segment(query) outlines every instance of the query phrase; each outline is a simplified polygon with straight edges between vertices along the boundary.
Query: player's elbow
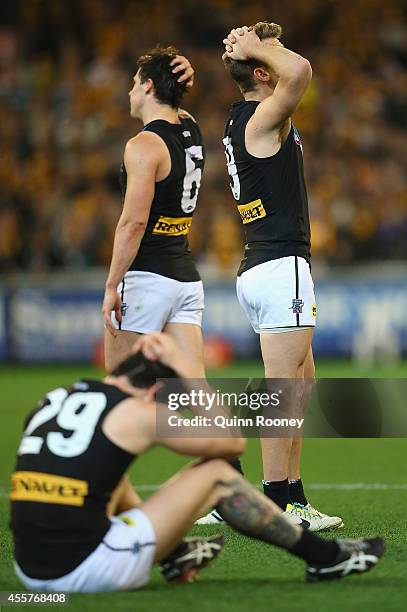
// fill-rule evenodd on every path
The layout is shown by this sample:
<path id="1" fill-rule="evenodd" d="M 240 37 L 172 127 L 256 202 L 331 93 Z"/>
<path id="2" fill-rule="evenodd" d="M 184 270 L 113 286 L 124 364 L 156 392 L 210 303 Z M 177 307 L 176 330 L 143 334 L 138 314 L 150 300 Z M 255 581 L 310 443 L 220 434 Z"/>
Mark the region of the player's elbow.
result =
<path id="1" fill-rule="evenodd" d="M 306 59 L 302 57 L 299 57 L 293 70 L 292 79 L 305 85 L 308 84 L 312 77 L 312 68 L 310 62 Z"/>
<path id="2" fill-rule="evenodd" d="M 141 218 L 137 219 L 120 219 L 117 230 L 122 231 L 127 233 L 125 234 L 136 235 L 145 232 L 147 225 L 147 220 Z"/>

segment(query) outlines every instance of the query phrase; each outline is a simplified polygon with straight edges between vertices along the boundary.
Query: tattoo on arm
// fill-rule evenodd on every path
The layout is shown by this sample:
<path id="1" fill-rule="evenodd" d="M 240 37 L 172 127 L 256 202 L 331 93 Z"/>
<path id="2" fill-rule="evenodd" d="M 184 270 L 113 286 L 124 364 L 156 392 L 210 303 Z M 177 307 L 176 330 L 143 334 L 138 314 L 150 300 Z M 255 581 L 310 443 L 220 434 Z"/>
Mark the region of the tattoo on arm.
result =
<path id="1" fill-rule="evenodd" d="M 301 536 L 301 528 L 291 523 L 275 505 L 246 481 L 242 479 L 235 479 L 229 482 L 217 481 L 219 485 L 230 490 L 230 494 L 226 495 L 218 502 L 216 508 L 226 522 L 239 531 L 247 536 L 273 544 L 286 549 L 292 548 Z"/>

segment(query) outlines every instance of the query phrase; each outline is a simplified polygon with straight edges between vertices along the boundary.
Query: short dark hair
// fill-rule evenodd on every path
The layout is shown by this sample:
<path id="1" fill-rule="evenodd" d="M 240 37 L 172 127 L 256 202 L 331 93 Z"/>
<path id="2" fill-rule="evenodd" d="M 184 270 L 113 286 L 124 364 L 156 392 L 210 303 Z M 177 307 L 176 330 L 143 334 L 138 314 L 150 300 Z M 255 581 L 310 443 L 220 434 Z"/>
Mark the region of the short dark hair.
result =
<path id="1" fill-rule="evenodd" d="M 174 46 L 163 48 L 158 45 L 156 47 L 140 57 L 137 61 L 137 69 L 139 72 L 141 83 L 145 83 L 149 79 L 153 80 L 155 91 L 155 95 L 158 101 L 177 109 L 186 90 L 186 82 L 180 83 L 177 80 L 181 74 L 172 72 L 173 68 L 170 63 L 179 52 Z"/>
<path id="2" fill-rule="evenodd" d="M 147 359 L 141 352 L 129 356 L 116 367 L 111 373 L 111 375 L 117 377 L 125 375 L 134 387 L 141 388 L 149 388 L 156 383 L 157 379 L 174 378 L 179 378 L 173 369 L 164 365 L 160 362 Z"/>
<path id="3" fill-rule="evenodd" d="M 243 93 L 251 91 L 255 88 L 256 82 L 253 73 L 254 69 L 259 67 L 266 68 L 261 62 L 251 59 L 240 61 L 225 57 L 224 62 L 225 67 L 229 72 L 232 78 L 237 84 Z M 282 32 L 282 28 L 279 24 L 264 22 L 258 22 L 252 26 L 261 41 L 268 38 L 280 38 Z"/>

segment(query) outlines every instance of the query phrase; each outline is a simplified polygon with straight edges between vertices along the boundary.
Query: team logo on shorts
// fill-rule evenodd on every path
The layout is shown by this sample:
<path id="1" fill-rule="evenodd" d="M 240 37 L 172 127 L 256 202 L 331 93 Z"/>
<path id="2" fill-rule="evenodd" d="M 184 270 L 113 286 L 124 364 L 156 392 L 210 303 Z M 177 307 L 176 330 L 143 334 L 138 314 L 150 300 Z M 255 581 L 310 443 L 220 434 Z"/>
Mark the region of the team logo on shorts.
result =
<path id="1" fill-rule="evenodd" d="M 315 318 L 317 314 L 317 306 L 314 304 L 312 307 L 312 316 Z"/>
<path id="2" fill-rule="evenodd" d="M 289 308 L 293 310 L 293 314 L 301 314 L 304 304 L 303 300 L 298 298 L 292 300 L 292 306 Z"/>
<path id="3" fill-rule="evenodd" d="M 127 312 L 128 308 L 128 307 L 127 303 L 122 303 L 120 309 L 122 317 L 123 316 L 125 316 Z"/>

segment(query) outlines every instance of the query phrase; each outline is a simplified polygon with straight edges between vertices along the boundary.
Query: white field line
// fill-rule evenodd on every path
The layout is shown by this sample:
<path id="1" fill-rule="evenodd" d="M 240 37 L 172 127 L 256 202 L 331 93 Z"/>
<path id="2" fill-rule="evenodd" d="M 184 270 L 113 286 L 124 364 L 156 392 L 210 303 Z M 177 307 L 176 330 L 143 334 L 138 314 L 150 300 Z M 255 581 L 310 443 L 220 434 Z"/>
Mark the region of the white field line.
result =
<path id="1" fill-rule="evenodd" d="M 314 490 L 333 490 L 342 491 L 369 490 L 392 491 L 407 491 L 407 483 L 307 483 L 306 488 Z M 136 489 L 141 492 L 146 491 L 144 492 L 154 491 L 160 488 L 163 485 L 155 484 L 147 484 L 137 485 L 135 484 Z M 5 486 L 0 486 L 0 499 L 7 499 L 9 496 L 9 488 Z"/>

